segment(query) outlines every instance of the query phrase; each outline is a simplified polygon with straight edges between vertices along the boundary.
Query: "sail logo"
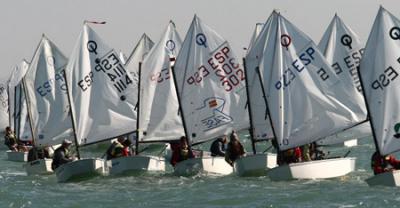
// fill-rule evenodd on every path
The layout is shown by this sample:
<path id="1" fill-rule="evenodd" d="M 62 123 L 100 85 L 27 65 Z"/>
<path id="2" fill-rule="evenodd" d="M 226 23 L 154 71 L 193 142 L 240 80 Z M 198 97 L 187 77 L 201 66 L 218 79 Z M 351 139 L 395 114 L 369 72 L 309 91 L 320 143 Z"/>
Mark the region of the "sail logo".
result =
<path id="1" fill-rule="evenodd" d="M 200 120 L 204 128 L 204 132 L 227 124 L 233 121 L 233 118 L 225 112 L 224 111 L 224 107 L 226 102 L 223 98 L 211 97 L 205 99 L 202 106 L 195 110 L 199 111 L 199 115 L 200 115 L 204 117 L 204 118 Z"/>
<path id="2" fill-rule="evenodd" d="M 397 123 L 396 125 L 395 123 L 394 130 L 396 132 L 393 136 L 397 139 L 400 139 L 400 131 L 399 133 L 400 129 L 400 123 Z"/>
<path id="3" fill-rule="evenodd" d="M 400 28 L 395 26 L 396 27 L 392 27 L 390 30 L 389 34 L 392 39 L 396 41 L 400 39 Z"/>

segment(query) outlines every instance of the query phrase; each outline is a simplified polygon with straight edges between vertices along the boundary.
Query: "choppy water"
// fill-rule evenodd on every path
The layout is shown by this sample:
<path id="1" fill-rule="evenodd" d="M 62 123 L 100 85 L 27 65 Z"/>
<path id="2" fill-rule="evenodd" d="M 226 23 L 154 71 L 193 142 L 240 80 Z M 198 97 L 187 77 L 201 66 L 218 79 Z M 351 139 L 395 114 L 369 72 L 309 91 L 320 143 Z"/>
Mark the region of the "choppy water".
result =
<path id="1" fill-rule="evenodd" d="M 268 177 L 260 177 L 242 178 L 234 176 L 221 177 L 200 175 L 191 177 L 178 177 L 171 174 L 172 168 L 168 169 L 167 173 L 154 175 L 123 177 L 98 177 L 87 181 L 76 183 L 57 183 L 55 175 L 47 176 L 27 176 L 21 163 L 6 161 L 5 153 L 0 155 L 0 207 L 200 207 L 319 207 L 400 207 L 400 196 L 398 188 L 378 187 L 370 187 L 363 181 L 372 175 L 369 158 L 374 150 L 372 139 L 368 138 L 361 141 L 361 146 L 353 147 L 350 156 L 358 157 L 356 171 L 347 176 L 332 180 L 305 180 L 282 182 L 271 182 Z M 348 149 L 341 147 L 325 149 L 332 155 L 343 155 Z M 102 151 L 84 150 L 84 154 L 102 156 Z M 246 148 L 250 150 L 249 142 L 245 140 Z M 258 149 L 262 151 L 265 145 L 260 144 Z M 202 148 L 207 149 L 207 143 Z"/>

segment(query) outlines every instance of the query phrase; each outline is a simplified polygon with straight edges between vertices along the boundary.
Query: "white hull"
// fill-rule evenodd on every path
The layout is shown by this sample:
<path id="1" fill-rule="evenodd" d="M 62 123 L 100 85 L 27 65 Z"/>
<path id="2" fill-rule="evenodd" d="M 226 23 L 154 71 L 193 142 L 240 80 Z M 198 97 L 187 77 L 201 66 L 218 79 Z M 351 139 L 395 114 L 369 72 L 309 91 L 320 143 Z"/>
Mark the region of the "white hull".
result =
<path id="1" fill-rule="evenodd" d="M 374 186 L 378 185 L 385 186 L 394 186 L 392 187 L 400 186 L 400 170 L 394 170 L 396 171 L 382 173 L 377 175 L 375 175 L 367 179 L 366 180 L 369 186 Z"/>
<path id="2" fill-rule="evenodd" d="M 132 174 L 150 171 L 165 171 L 165 161 L 163 158 L 152 156 L 145 156 L 140 155 L 138 156 L 122 157 L 114 159 L 107 161 L 110 175 L 121 174 Z"/>
<path id="3" fill-rule="evenodd" d="M 199 158 L 192 158 L 178 163 L 175 168 L 174 173 L 176 175 L 182 176 L 189 175 L 195 175 L 199 173 L 213 174 L 224 175 L 228 175 L 232 173 L 233 172 L 233 168 L 225 161 L 224 157 L 203 157 Z"/>
<path id="4" fill-rule="evenodd" d="M 62 165 L 55 170 L 58 182 L 64 182 L 84 180 L 86 179 L 105 174 L 105 162 L 103 159 L 95 158 L 91 158 L 89 159 L 83 159 L 70 162 Z"/>
<path id="5" fill-rule="evenodd" d="M 28 154 L 28 152 L 17 152 L 9 150 L 5 152 L 8 154 L 7 155 L 7 159 L 10 161 L 19 162 L 27 162 Z"/>
<path id="6" fill-rule="evenodd" d="M 333 178 L 343 176 L 355 170 L 355 158 L 333 158 L 335 159 L 330 159 L 311 161 L 307 162 L 293 163 L 292 164 L 279 166 L 268 171 L 269 178 L 274 181 L 288 180 L 299 179 L 322 179 Z"/>
<path id="7" fill-rule="evenodd" d="M 264 154 L 248 155 L 244 157 L 237 159 L 234 164 L 234 172 L 239 176 L 261 176 L 266 175 L 267 170 L 273 168 L 277 166 L 277 155 L 275 154 L 267 153 L 269 154 Z"/>
<path id="8" fill-rule="evenodd" d="M 52 174 L 53 172 L 52 167 L 51 169 L 52 159 L 39 159 L 34 161 L 28 162 L 25 164 L 24 165 L 26 171 L 28 175 L 37 175 Z"/>

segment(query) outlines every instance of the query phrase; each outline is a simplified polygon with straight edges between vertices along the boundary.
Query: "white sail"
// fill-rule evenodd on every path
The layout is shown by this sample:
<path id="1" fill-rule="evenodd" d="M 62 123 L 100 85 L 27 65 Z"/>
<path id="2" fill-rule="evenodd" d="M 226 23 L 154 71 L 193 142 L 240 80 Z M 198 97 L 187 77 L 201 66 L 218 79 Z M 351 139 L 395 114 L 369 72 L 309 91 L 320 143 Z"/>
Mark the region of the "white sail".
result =
<path id="1" fill-rule="evenodd" d="M 182 42 L 173 22 L 171 21 L 165 31 L 163 36 L 157 44 L 152 49 L 148 54 L 142 65 L 140 82 L 141 84 L 140 90 L 139 125 L 140 132 L 139 141 L 161 141 L 176 140 L 180 138 L 184 133 L 181 116 L 178 114 L 179 110 L 179 103 L 177 98 L 175 86 L 170 65 L 171 61 L 173 62 L 181 47 Z"/>
<path id="2" fill-rule="evenodd" d="M 14 67 L 13 72 L 9 80 L 8 85 L 9 103 L 10 123 L 10 127 L 14 130 L 16 130 L 16 124 L 19 117 L 19 112 L 20 106 L 19 108 L 20 101 L 19 103 L 21 87 L 17 85 L 19 85 L 29 66 L 29 63 L 25 60 L 22 61 L 22 62 Z"/>
<path id="3" fill-rule="evenodd" d="M 263 84 L 266 94 L 267 103 L 270 110 L 272 122 L 280 150 L 284 150 L 309 143 L 338 132 L 355 125 L 361 122 L 364 114 L 358 103 L 351 99 L 351 96 L 356 89 L 354 88 L 347 89 L 329 65 L 312 40 L 279 14 L 275 12 L 272 13 L 271 31 L 266 40 L 260 69 L 263 77 Z"/>
<path id="4" fill-rule="evenodd" d="M 369 37 L 366 46 L 363 58 L 360 65 L 360 73 L 364 92 L 367 103 L 371 124 L 373 130 L 376 143 L 379 150 L 380 154 L 385 155 L 400 150 L 400 99 L 398 99 L 400 86 L 400 56 L 398 52 L 400 49 L 400 20 L 382 7 L 381 7 L 376 17 Z"/>
<path id="5" fill-rule="evenodd" d="M 125 65 L 127 70 L 135 76 L 137 77 L 138 69 L 139 62 L 143 62 L 143 61 L 148 53 L 151 49 L 153 47 L 154 43 L 146 34 L 143 34 L 139 41 L 126 61 Z"/>
<path id="6" fill-rule="evenodd" d="M 5 84 L 1 83 L 0 86 L 0 132 L 1 132 L 6 128 L 4 127 L 9 126 L 9 122 L 8 103 L 8 98 L 7 87 Z"/>
<path id="7" fill-rule="evenodd" d="M 351 30 L 340 18 L 339 16 L 335 15 L 323 36 L 318 46 L 318 47 L 343 83 L 347 89 L 352 87 L 358 89 L 351 96 L 359 105 L 364 114 L 362 115 L 366 120 L 367 114 L 364 98 L 363 99 L 361 84 L 358 74 L 358 69 L 364 50 L 363 46 L 356 33 Z M 340 140 L 333 136 L 326 138 L 327 140 L 334 138 L 336 142 L 341 142 L 359 137 L 362 138 L 371 135 L 371 129 L 369 125 L 359 125 L 343 132 L 344 135 L 353 135 L 350 137 L 344 137 Z"/>
<path id="8" fill-rule="evenodd" d="M 67 94 L 64 76 L 64 71 L 67 64 L 67 59 L 53 42 L 43 35 L 38 47 L 34 55 L 29 68 L 24 78 L 26 89 L 32 120 L 32 124 L 34 131 L 35 145 L 48 145 L 50 146 L 61 143 L 62 139 L 72 138 L 72 121 L 69 113 L 70 111 Z"/>
<path id="9" fill-rule="evenodd" d="M 251 52 L 251 50 L 257 39 L 257 38 L 261 32 L 264 26 L 264 23 L 256 23 L 256 26 L 253 33 L 251 38 L 250 41 L 249 45 L 247 49 L 247 54 L 248 54 L 250 50 Z"/>
<path id="10" fill-rule="evenodd" d="M 136 113 L 134 110 L 137 103 L 137 91 L 132 80 L 131 76 L 124 67 L 118 57 L 118 53 L 106 45 L 98 35 L 85 23 L 82 31 L 75 46 L 65 71 L 69 97 L 71 102 L 71 109 L 74 120 L 78 144 L 83 145 L 97 142 L 133 132 L 136 128 Z"/>
<path id="11" fill-rule="evenodd" d="M 26 96 L 23 85 L 23 82 L 21 82 L 20 84 L 21 92 L 20 90 L 21 95 L 20 98 L 20 110 L 17 128 L 18 128 L 16 132 L 19 139 L 19 140 L 24 141 L 31 141 L 32 139 L 32 133 L 28 111 Z"/>
<path id="12" fill-rule="evenodd" d="M 251 46 L 247 53 L 245 58 L 246 64 L 247 85 L 249 93 L 248 97 L 249 101 L 252 124 L 253 134 L 255 140 L 268 139 L 274 137 L 269 117 L 260 79 L 257 68 L 258 68 L 260 63 L 263 52 L 263 46 L 271 30 L 271 26 L 272 18 L 269 18 L 266 23 L 262 25 L 261 31 L 257 34 L 257 38 L 250 43 Z M 257 31 L 257 26 L 256 28 L 255 34 Z"/>
<path id="13" fill-rule="evenodd" d="M 229 132 L 233 129 L 237 130 L 249 128 L 249 122 L 248 113 L 245 107 L 247 98 L 246 97 L 245 80 L 243 68 L 239 63 L 227 41 L 206 25 L 196 16 L 195 16 L 187 33 L 175 65 L 174 72 L 181 101 L 183 117 L 186 124 L 188 137 L 192 143 L 200 142 L 212 139 L 225 133 Z"/>

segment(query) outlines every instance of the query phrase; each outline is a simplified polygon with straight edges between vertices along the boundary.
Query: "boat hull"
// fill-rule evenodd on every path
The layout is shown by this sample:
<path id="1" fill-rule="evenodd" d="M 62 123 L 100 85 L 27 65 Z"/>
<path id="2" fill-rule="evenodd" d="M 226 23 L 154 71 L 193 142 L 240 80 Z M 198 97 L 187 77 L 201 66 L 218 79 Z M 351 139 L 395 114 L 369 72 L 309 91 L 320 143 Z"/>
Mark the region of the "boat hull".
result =
<path id="1" fill-rule="evenodd" d="M 107 161 L 108 165 L 109 173 L 110 175 L 125 174 L 133 174 L 149 172 L 164 172 L 165 170 L 165 160 L 162 158 L 154 156 L 145 156 L 140 155 L 138 156 L 122 157 L 114 159 Z"/>
<path id="2" fill-rule="evenodd" d="M 384 186 L 389 186 L 396 187 L 400 186 L 400 170 L 394 170 L 396 171 L 387 172 L 375 175 L 365 180 L 369 186 L 375 186 L 379 185 Z"/>
<path id="3" fill-rule="evenodd" d="M 73 161 L 62 165 L 55 170 L 56 175 L 58 183 L 59 182 L 67 182 L 80 181 L 88 179 L 105 174 L 105 162 L 103 159 L 95 158 L 90 158 L 88 159 L 82 159 Z"/>
<path id="4" fill-rule="evenodd" d="M 332 158 L 334 159 L 329 159 L 310 161 L 306 162 L 294 163 L 287 165 L 282 165 L 272 169 L 268 171 L 268 175 L 272 181 L 278 181 L 284 180 L 305 179 L 325 179 L 338 177 L 343 176 L 355 170 L 355 158 Z"/>
<path id="5" fill-rule="evenodd" d="M 268 153 L 269 154 L 264 154 L 248 155 L 239 159 L 235 161 L 234 166 L 234 171 L 236 175 L 241 176 L 265 176 L 267 171 L 267 170 L 273 168 L 277 166 L 277 156 L 276 154 Z"/>
<path id="6" fill-rule="evenodd" d="M 175 175 L 184 176 L 197 175 L 195 174 L 202 173 L 209 174 L 228 175 L 232 173 L 233 171 L 233 167 L 227 163 L 223 157 L 201 157 L 199 158 L 192 158 L 179 162 L 176 166 L 174 172 Z"/>
<path id="7" fill-rule="evenodd" d="M 28 154 L 28 152 L 17 152 L 9 150 L 7 152 L 6 150 L 7 158 L 9 161 L 20 162 L 27 162 Z"/>
<path id="8" fill-rule="evenodd" d="M 34 161 L 28 162 L 25 165 L 24 163 L 24 167 L 28 175 L 41 175 L 52 174 L 53 172 L 52 168 L 51 167 L 52 163 L 52 159 L 47 159 L 39 159 Z"/>

